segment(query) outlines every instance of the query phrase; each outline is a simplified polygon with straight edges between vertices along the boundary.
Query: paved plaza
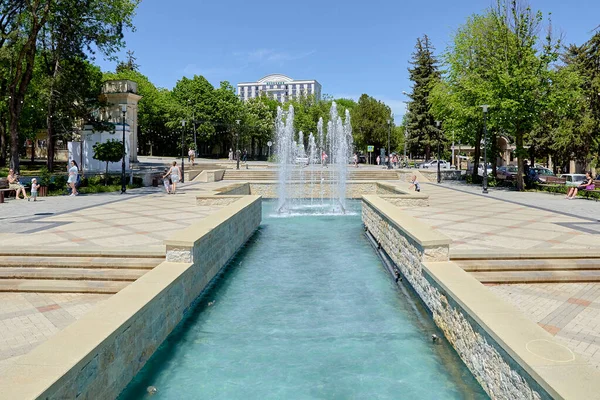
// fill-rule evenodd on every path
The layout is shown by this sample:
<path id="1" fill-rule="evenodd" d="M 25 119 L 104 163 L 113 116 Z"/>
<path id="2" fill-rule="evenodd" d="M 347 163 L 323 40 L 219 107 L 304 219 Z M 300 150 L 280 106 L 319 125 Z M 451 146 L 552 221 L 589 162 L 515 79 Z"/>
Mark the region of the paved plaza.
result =
<path id="1" fill-rule="evenodd" d="M 167 195 L 162 188 L 145 188 L 129 190 L 127 194 L 109 193 L 71 197 L 62 196 L 41 198 L 36 202 L 10 200 L 0 206 L 0 251 L 59 249 L 73 250 L 120 249 L 155 252 L 164 252 L 163 240 L 178 231 L 202 219 L 222 206 L 196 206 L 195 195 L 208 193 L 224 183 L 212 184 L 184 183 L 175 195 Z M 26 353 L 83 315 L 97 304 L 111 295 L 103 294 L 35 293 L 8 293 L 0 293 L 0 374 L 13 358 Z"/>
<path id="2" fill-rule="evenodd" d="M 519 252 L 564 249 L 576 256 L 578 251 L 600 250 L 600 202 L 585 199 L 565 200 L 563 196 L 545 193 L 521 192 L 491 188 L 487 195 L 481 194 L 481 188 L 453 182 L 447 182 L 442 185 L 429 183 L 422 185 L 422 192 L 430 195 L 430 208 L 406 208 L 406 212 L 452 238 L 451 253 L 470 251 L 497 253 L 510 255 Z M 600 283 L 537 283 L 486 285 L 491 291 L 520 310 L 531 320 L 560 340 L 572 350 L 588 359 L 596 368 L 600 366 Z"/>
<path id="3" fill-rule="evenodd" d="M 482 195 L 480 189 L 458 184 L 445 184 L 441 186 L 434 184 L 423 184 L 421 193 L 430 194 L 430 208 L 407 208 L 406 212 L 424 222 L 453 239 L 451 252 L 466 250 L 493 251 L 520 251 L 546 249 L 570 249 L 575 252 L 579 249 L 597 249 L 600 242 L 600 203 L 586 199 L 566 200 L 561 197 L 543 193 L 521 193 L 491 189 L 489 195 Z"/>

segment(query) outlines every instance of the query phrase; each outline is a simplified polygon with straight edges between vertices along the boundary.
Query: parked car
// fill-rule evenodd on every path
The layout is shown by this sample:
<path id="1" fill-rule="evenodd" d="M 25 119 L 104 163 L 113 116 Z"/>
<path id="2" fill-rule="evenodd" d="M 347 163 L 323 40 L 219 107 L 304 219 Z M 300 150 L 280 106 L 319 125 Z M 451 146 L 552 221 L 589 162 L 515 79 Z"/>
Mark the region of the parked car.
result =
<path id="1" fill-rule="evenodd" d="M 420 164 L 419 168 L 430 169 L 437 169 L 438 161 L 438 160 L 431 160 L 431 161 Z M 442 169 L 449 168 L 449 163 L 444 160 L 439 160 L 440 167 Z"/>
<path id="2" fill-rule="evenodd" d="M 513 165 L 508 165 L 510 166 L 502 166 L 497 168 L 497 179 L 502 180 L 512 181 L 516 179 L 516 175 L 518 174 L 518 167 Z"/>
<path id="3" fill-rule="evenodd" d="M 577 186 L 581 185 L 585 181 L 586 175 L 584 174 L 563 174 L 558 177 L 563 178 L 567 181 L 564 183 L 568 186 Z"/>
<path id="4" fill-rule="evenodd" d="M 552 170 L 546 168 L 540 167 L 530 168 L 529 175 L 530 179 L 534 182 L 545 184 L 564 184 L 566 181 L 566 179 L 560 178 L 555 175 Z"/>

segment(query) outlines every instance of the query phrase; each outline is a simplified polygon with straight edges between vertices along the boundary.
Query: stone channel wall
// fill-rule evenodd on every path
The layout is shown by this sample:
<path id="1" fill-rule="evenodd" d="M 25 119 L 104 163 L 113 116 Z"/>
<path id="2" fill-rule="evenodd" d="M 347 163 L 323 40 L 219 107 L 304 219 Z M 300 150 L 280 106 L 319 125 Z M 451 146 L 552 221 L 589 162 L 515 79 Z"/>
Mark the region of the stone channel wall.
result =
<path id="1" fill-rule="evenodd" d="M 362 218 L 366 227 L 406 278 L 432 314 L 436 325 L 443 330 L 447 339 L 454 347 L 461 358 L 492 399 L 547 399 L 552 398 L 533 379 L 492 340 L 490 335 L 469 316 L 469 312 L 459 306 L 460 302 L 453 299 L 449 293 L 445 293 L 429 273 L 425 265 L 429 262 L 448 262 L 450 239 L 445 240 L 435 231 L 426 228 L 417 220 L 401 213 L 399 209 L 392 209 L 376 196 L 364 196 Z"/>
<path id="2" fill-rule="evenodd" d="M 66 328 L 18 360 L 0 377 L 1 399 L 115 399 L 144 365 L 164 340 L 184 317 L 188 309 L 210 281 L 249 238 L 261 222 L 261 199 L 257 196 L 243 196 L 233 203 L 217 211 L 200 222 L 181 231 L 165 242 L 167 249 L 167 260 Z"/>

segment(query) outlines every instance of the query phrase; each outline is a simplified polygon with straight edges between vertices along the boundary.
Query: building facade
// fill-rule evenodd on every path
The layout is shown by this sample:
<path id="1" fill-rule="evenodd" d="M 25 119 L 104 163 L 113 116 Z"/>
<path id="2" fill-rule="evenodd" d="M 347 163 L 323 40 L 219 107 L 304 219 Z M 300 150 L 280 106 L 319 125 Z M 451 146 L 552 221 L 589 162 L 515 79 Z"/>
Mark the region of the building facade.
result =
<path id="1" fill-rule="evenodd" d="M 238 83 L 237 88 L 237 93 L 240 99 L 244 101 L 253 98 L 264 95 L 282 102 L 292 99 L 296 99 L 302 96 L 314 96 L 318 101 L 321 97 L 321 85 L 315 80 L 295 80 L 287 76 L 280 74 L 272 74 L 262 78 L 256 82 L 250 82 Z"/>

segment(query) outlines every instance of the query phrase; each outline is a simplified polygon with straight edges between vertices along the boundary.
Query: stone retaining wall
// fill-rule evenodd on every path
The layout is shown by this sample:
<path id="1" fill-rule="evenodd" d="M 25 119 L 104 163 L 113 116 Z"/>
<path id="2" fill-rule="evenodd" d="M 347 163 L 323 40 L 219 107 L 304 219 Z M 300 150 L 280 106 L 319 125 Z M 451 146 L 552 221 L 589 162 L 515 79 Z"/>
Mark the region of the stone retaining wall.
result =
<path id="1" fill-rule="evenodd" d="M 115 399 L 136 375 L 159 346 L 183 318 L 187 310 L 210 281 L 254 232 L 261 222 L 261 199 L 257 196 L 244 196 L 234 203 L 217 211 L 200 222 L 181 231 L 165 242 L 167 249 L 167 260 L 118 293 L 106 300 L 93 310 L 27 354 L 18 359 L 0 378 L 1 398 L 6 399 Z"/>
<path id="2" fill-rule="evenodd" d="M 430 311 L 437 326 L 442 330 L 461 358 L 492 399 L 522 399 L 587 398 L 598 389 L 587 389 L 592 385 L 598 387 L 597 371 L 592 373 L 580 359 L 565 357 L 565 361 L 552 361 L 553 355 L 562 351 L 568 354 L 569 350 L 554 342 L 551 336 L 536 325 L 524 318 L 519 318 L 519 313 L 497 299 L 481 284 L 455 264 L 448 261 L 450 240 L 417 220 L 403 213 L 377 196 L 364 196 L 362 216 L 365 226 L 402 273 Z M 518 335 L 505 334 L 507 320 Z M 528 346 L 536 341 L 542 343 L 540 350 L 532 351 Z M 579 375 L 580 382 L 574 382 L 573 368 L 581 371 Z M 472 311 L 482 302 L 483 314 Z M 579 392 L 578 398 L 564 394 Z M 468 296 L 471 303 L 467 303 L 464 296 Z M 587 397 L 580 397 L 583 389 Z M 570 379 L 572 383 L 564 385 Z"/>

